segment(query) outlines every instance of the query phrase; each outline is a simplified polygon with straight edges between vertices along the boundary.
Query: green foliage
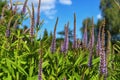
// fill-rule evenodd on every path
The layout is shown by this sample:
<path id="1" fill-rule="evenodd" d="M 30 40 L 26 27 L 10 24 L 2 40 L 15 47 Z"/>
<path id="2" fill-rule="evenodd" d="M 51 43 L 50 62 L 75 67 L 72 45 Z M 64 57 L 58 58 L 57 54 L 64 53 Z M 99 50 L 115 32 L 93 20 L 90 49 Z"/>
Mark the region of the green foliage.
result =
<path id="1" fill-rule="evenodd" d="M 119 38 L 120 34 L 120 26 L 119 28 L 120 20 L 120 11 L 118 7 L 118 5 L 115 5 L 117 4 L 113 1 L 115 0 L 101 0 L 100 7 L 100 8 L 102 12 L 102 14 L 106 21 L 106 26 L 105 26 L 107 31 L 108 30 L 109 30 L 112 36 L 112 41 L 115 41 L 120 40 L 120 36 Z M 117 0 L 118 4 L 120 3 L 120 0 Z"/>
<path id="2" fill-rule="evenodd" d="M 46 40 L 48 37 L 48 33 L 46 28 L 44 31 L 43 38 L 41 39 Z"/>
<path id="3" fill-rule="evenodd" d="M 7 4 L 6 0 L 2 1 L 4 0 L 0 0 L 0 15 L 2 12 L 2 8 Z"/>
<path id="4" fill-rule="evenodd" d="M 114 50 L 119 53 L 120 53 L 120 41 L 117 41 L 117 43 L 113 45 Z"/>
<path id="5" fill-rule="evenodd" d="M 37 80 L 38 78 L 38 73 L 39 67 L 38 67 L 40 58 L 42 61 L 42 79 L 45 80 L 61 80 L 66 78 L 68 80 L 103 80 L 104 76 L 100 76 L 99 73 L 99 64 L 100 58 L 95 55 L 93 52 L 92 67 L 88 67 L 88 62 L 89 52 L 86 48 L 86 50 L 79 48 L 75 50 L 69 49 L 66 55 L 63 54 L 65 53 L 61 53 L 60 50 L 59 46 L 57 46 L 57 49 L 55 53 L 53 55 L 50 50 L 50 46 L 52 39 L 52 32 L 49 37 L 47 30 L 44 31 L 44 35 L 42 39 L 38 39 L 38 32 L 40 29 L 42 23 L 39 23 L 41 24 L 36 26 L 38 26 L 35 32 L 35 36 L 32 38 L 33 40 L 32 42 L 30 36 L 26 30 L 30 31 L 28 29 L 28 28 L 21 29 L 17 28 L 14 27 L 15 24 L 18 25 L 24 20 L 23 16 L 27 15 L 26 14 L 22 15 L 18 13 L 17 13 L 13 15 L 12 11 L 10 9 L 6 8 L 6 12 L 4 18 L 2 19 L 0 19 L 0 23 L 2 22 L 2 24 L 0 24 L 0 78 L 2 80 Z M 120 41 L 117 42 L 117 43 L 113 45 L 113 49 L 109 48 L 115 53 L 110 52 L 108 56 L 107 63 L 108 71 L 108 75 L 107 80 L 119 80 L 120 78 L 120 57 Z M 6 37 L 5 34 L 6 30 L 9 26 L 11 33 L 12 34 L 8 37 Z M 40 49 L 42 52 L 42 57 L 40 54 Z M 39 44 L 42 43 L 42 46 Z M 29 13 L 31 13 L 30 10 Z"/>

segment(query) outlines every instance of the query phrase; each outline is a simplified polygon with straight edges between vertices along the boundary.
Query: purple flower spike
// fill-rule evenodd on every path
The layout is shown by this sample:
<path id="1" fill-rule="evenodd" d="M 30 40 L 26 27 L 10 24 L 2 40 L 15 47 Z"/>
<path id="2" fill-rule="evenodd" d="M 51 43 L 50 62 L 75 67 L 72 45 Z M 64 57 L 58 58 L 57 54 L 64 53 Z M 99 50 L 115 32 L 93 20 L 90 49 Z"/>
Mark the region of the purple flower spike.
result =
<path id="1" fill-rule="evenodd" d="M 42 56 L 39 61 L 39 69 L 38 76 L 38 80 L 42 80 Z"/>
<path id="2" fill-rule="evenodd" d="M 87 46 L 87 21 L 86 19 L 86 24 L 84 30 L 83 38 L 82 42 L 83 44 L 83 48 L 86 48 Z"/>
<path id="3" fill-rule="evenodd" d="M 51 48 L 50 48 L 52 53 L 54 53 L 56 49 L 56 30 L 58 22 L 58 18 L 57 17 L 56 23 L 54 28 L 54 32 L 52 41 Z"/>
<path id="4" fill-rule="evenodd" d="M 90 38 L 88 46 L 88 49 L 92 50 L 94 46 L 94 26 L 93 17 L 92 19 L 92 30 L 90 32 Z"/>
<path id="5" fill-rule="evenodd" d="M 41 45 L 40 54 L 40 58 L 38 66 L 39 70 L 38 68 L 38 80 L 42 80 L 42 58 L 43 50 L 42 52 L 43 46 L 41 40 L 40 43 L 40 47 Z"/>
<path id="6" fill-rule="evenodd" d="M 90 52 L 88 64 L 89 67 L 93 66 L 92 65 L 92 56 L 94 48 L 94 26 L 93 17 L 92 20 L 92 30 L 89 32 L 91 33 L 89 43 L 88 48 Z"/>
<path id="7" fill-rule="evenodd" d="M 92 36 L 92 31 L 90 31 L 91 35 L 89 42 L 89 46 L 88 44 L 89 47 L 88 48 L 90 52 L 89 57 L 88 66 L 91 67 L 92 65 L 92 55 L 93 51 L 93 47 L 92 43 L 93 45 Z"/>
<path id="8" fill-rule="evenodd" d="M 10 28 L 13 17 L 14 16 L 12 16 L 9 21 L 7 26 L 6 35 L 7 39 L 10 35 Z"/>
<path id="9" fill-rule="evenodd" d="M 52 41 L 51 48 L 51 52 L 54 53 L 56 49 L 56 38 L 54 37 Z"/>
<path id="10" fill-rule="evenodd" d="M 66 24 L 65 27 L 65 34 L 64 43 L 62 47 L 62 50 L 65 54 L 66 55 L 68 48 L 69 42 L 68 33 L 69 21 L 66 27 Z"/>
<path id="11" fill-rule="evenodd" d="M 74 35 L 73 47 L 75 50 L 77 48 L 77 44 L 76 35 L 76 14 L 74 12 L 74 30 L 73 37 Z"/>
<path id="12" fill-rule="evenodd" d="M 97 43 L 96 52 L 97 54 L 96 55 L 98 56 L 100 52 L 101 46 L 101 41 L 100 37 L 101 31 L 101 25 L 99 28 L 98 38 Z"/>
<path id="13" fill-rule="evenodd" d="M 103 25 L 102 32 L 101 43 L 100 56 L 100 74 L 104 75 L 105 79 L 107 75 L 107 70 L 106 59 L 105 46 L 105 35 L 104 30 L 105 22 Z"/>
<path id="14" fill-rule="evenodd" d="M 36 25 L 38 26 L 40 22 L 40 10 L 41 0 L 39 0 L 38 8 L 37 13 L 37 18 Z"/>
<path id="15" fill-rule="evenodd" d="M 26 0 L 23 6 L 22 13 L 23 14 L 25 14 L 26 10 L 26 8 L 28 0 Z"/>
<path id="16" fill-rule="evenodd" d="M 30 34 L 31 39 L 34 35 L 34 23 L 35 25 L 34 16 L 34 6 L 32 2 L 32 12 L 31 21 Z"/>
<path id="17" fill-rule="evenodd" d="M 91 44 L 93 45 L 91 45 L 93 49 L 94 45 L 94 21 L 92 17 L 92 43 Z"/>
<path id="18" fill-rule="evenodd" d="M 90 51 L 89 59 L 88 63 L 88 67 L 91 67 L 92 65 L 92 55 L 93 51 Z"/>
<path id="19" fill-rule="evenodd" d="M 65 43 L 64 41 L 65 47 L 65 53 L 68 49 L 69 41 L 68 34 L 68 33 L 69 21 L 65 29 Z"/>

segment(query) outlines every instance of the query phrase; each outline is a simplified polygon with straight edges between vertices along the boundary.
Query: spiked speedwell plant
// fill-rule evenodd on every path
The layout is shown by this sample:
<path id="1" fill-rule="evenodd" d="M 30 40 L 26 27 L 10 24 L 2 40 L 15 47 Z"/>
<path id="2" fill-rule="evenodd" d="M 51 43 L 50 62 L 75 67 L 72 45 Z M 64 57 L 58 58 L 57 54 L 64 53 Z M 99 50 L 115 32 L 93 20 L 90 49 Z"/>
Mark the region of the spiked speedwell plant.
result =
<path id="1" fill-rule="evenodd" d="M 68 29 L 70 25 L 69 21 L 65 27 L 65 35 L 63 43 L 59 46 L 56 37 L 56 32 L 58 21 L 58 17 L 55 24 L 54 29 L 53 35 L 49 36 L 43 40 L 43 38 L 38 38 L 38 32 L 39 32 L 42 21 L 40 21 L 40 6 L 41 0 L 39 0 L 38 10 L 37 14 L 37 18 L 38 19 L 34 18 L 34 6 L 32 3 L 32 10 L 31 12 L 28 6 L 27 8 L 27 4 L 28 0 L 24 2 L 22 11 L 19 13 L 16 8 L 17 4 L 13 5 L 12 0 L 11 1 L 11 7 L 10 9 L 5 5 L 2 9 L 0 20 L 0 73 L 0 79 L 3 80 L 105 80 L 103 79 L 110 80 L 119 80 L 120 78 L 120 72 L 119 74 L 120 68 L 120 63 L 117 61 L 120 61 L 119 56 L 120 58 L 119 52 L 120 54 L 120 41 L 116 42 L 118 43 L 112 46 L 110 39 L 111 39 L 110 33 L 109 31 L 105 32 L 105 24 L 104 19 L 99 30 L 97 40 L 94 35 L 98 33 L 95 33 L 95 29 L 94 22 L 92 23 L 90 32 L 87 30 L 88 26 L 86 20 L 86 25 L 84 29 L 84 32 L 82 41 L 77 40 L 76 37 L 76 14 L 74 13 L 74 22 L 73 28 L 74 26 L 74 30 L 73 36 L 74 36 L 72 45 L 70 45 L 69 35 L 69 31 Z M 20 29 L 19 27 L 27 16 L 26 17 L 26 13 L 27 9 L 29 14 L 31 24 L 28 28 Z M 108 37 L 107 41 L 105 41 L 106 35 L 104 34 L 108 34 Z M 90 33 L 90 37 L 88 37 L 88 32 Z"/>

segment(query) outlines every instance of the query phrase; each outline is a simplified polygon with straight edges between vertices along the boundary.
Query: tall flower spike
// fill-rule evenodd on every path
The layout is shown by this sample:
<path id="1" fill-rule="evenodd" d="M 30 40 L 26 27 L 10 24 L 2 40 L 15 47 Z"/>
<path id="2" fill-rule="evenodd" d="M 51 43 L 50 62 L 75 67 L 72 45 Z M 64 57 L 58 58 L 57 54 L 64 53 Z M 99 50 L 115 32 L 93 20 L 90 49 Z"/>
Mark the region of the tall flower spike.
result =
<path id="1" fill-rule="evenodd" d="M 66 52 L 68 49 L 69 41 L 68 34 L 68 33 L 69 21 L 66 27 L 65 34 L 65 41 L 66 45 L 65 46 Z"/>
<path id="2" fill-rule="evenodd" d="M 22 10 L 22 14 L 25 14 L 26 10 L 26 8 L 28 0 L 25 0 Z"/>
<path id="3" fill-rule="evenodd" d="M 34 6 L 32 2 L 32 12 L 31 21 L 30 34 L 31 39 L 34 35 L 34 23 L 35 25 L 34 18 Z"/>
<path id="4" fill-rule="evenodd" d="M 66 42 L 65 44 L 66 34 L 66 24 L 64 25 L 64 29 L 65 35 L 64 40 L 65 41 L 61 42 L 61 52 L 65 52 L 65 48 Z"/>
<path id="5" fill-rule="evenodd" d="M 92 30 L 89 32 L 91 33 L 89 43 L 89 51 L 90 49 L 89 59 L 88 66 L 91 67 L 92 65 L 92 56 L 94 48 L 94 21 L 92 16 Z"/>
<path id="6" fill-rule="evenodd" d="M 92 48 L 93 50 L 94 44 L 94 27 L 93 16 L 92 19 L 92 28 L 90 32 L 90 38 L 88 46 L 88 49 Z"/>
<path id="7" fill-rule="evenodd" d="M 106 59 L 105 46 L 105 33 L 104 29 L 105 25 L 105 21 L 104 20 L 102 31 L 101 44 L 100 57 L 100 74 L 104 76 L 105 79 L 107 75 L 107 70 Z"/>
<path id="8" fill-rule="evenodd" d="M 37 13 L 37 18 L 36 25 L 38 26 L 40 22 L 40 10 L 41 0 L 39 0 L 38 8 Z"/>
<path id="9" fill-rule="evenodd" d="M 90 52 L 89 57 L 88 66 L 91 67 L 92 65 L 92 60 L 93 48 L 93 38 L 92 40 L 93 33 L 91 29 L 90 33 L 90 37 L 89 44 L 89 50 Z"/>
<path id="10" fill-rule="evenodd" d="M 8 38 L 10 35 L 10 30 L 11 22 L 14 16 L 12 16 L 9 21 L 8 24 L 6 32 L 6 37 Z"/>
<path id="11" fill-rule="evenodd" d="M 65 34 L 64 41 L 61 42 L 61 52 L 65 52 L 65 46 L 66 42 L 65 44 L 66 32 L 66 23 L 64 26 L 64 30 Z"/>
<path id="12" fill-rule="evenodd" d="M 39 66 L 38 75 L 38 80 L 42 80 L 42 46 L 43 46 L 41 41 L 40 46 L 41 46 L 40 53 L 40 58 L 38 68 Z"/>
<path id="13" fill-rule="evenodd" d="M 77 48 L 77 44 L 76 35 L 76 14 L 74 12 L 74 30 L 73 37 L 74 35 L 73 47 L 75 50 Z"/>
<path id="14" fill-rule="evenodd" d="M 65 36 L 64 43 L 63 47 L 65 55 L 66 55 L 68 49 L 69 41 L 68 37 L 68 33 L 69 21 L 66 27 L 66 24 L 65 27 Z"/>
<path id="15" fill-rule="evenodd" d="M 50 48 L 52 53 L 54 53 L 56 49 L 56 30 L 58 22 L 58 16 L 56 22 L 54 29 L 54 32 L 52 41 L 51 48 Z"/>
<path id="16" fill-rule="evenodd" d="M 87 19 L 86 21 L 84 31 L 82 43 L 83 43 L 83 48 L 86 48 L 87 46 Z"/>
<path id="17" fill-rule="evenodd" d="M 94 46 L 94 27 L 93 16 L 92 19 L 92 30 L 89 32 L 91 33 L 89 43 L 88 47 L 89 47 L 90 52 L 89 57 L 88 66 L 91 67 L 92 65 L 92 56 L 93 52 L 94 48 L 93 50 Z"/>
<path id="18" fill-rule="evenodd" d="M 101 27 L 100 25 L 99 30 L 98 37 L 96 49 L 96 55 L 99 56 L 101 48 L 101 41 L 100 37 L 101 31 Z"/>
<path id="19" fill-rule="evenodd" d="M 92 16 L 92 49 L 94 46 L 94 20 Z"/>
<path id="20" fill-rule="evenodd" d="M 39 71 L 38 76 L 38 80 L 42 80 L 42 58 L 40 58 L 39 65 Z"/>
<path id="21" fill-rule="evenodd" d="M 92 51 L 93 53 L 92 46 L 92 31 L 90 29 L 90 38 L 88 48 L 90 52 L 89 54 L 88 67 L 91 67 L 92 65 Z"/>

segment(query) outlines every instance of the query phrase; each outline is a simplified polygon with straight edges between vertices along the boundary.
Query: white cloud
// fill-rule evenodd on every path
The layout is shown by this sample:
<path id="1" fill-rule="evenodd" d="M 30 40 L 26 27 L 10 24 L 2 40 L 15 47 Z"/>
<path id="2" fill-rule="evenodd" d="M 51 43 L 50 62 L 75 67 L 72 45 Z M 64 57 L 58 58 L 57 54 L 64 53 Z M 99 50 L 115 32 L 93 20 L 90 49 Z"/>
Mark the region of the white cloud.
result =
<path id="1" fill-rule="evenodd" d="M 61 4 L 70 5 L 72 4 L 72 1 L 70 0 L 59 0 L 59 1 Z"/>
<path id="2" fill-rule="evenodd" d="M 53 19 L 56 12 L 55 6 L 56 0 L 41 0 L 41 13 L 42 13 L 47 17 L 50 19 Z M 35 1 L 29 0 L 28 3 L 29 6 L 31 6 L 31 2 L 35 3 L 34 4 L 36 13 L 37 13 L 37 9 L 38 3 L 39 0 L 33 0 Z"/>
<path id="3" fill-rule="evenodd" d="M 55 7 L 56 0 L 42 0 L 41 3 L 41 12 L 45 14 L 49 19 L 53 19 L 55 14 L 56 14 L 57 11 Z"/>
<path id="4" fill-rule="evenodd" d="M 41 10 L 42 15 L 43 14 L 50 19 L 53 19 L 55 14 L 57 13 L 56 5 L 56 1 L 59 1 L 57 0 L 41 0 L 41 8 L 40 6 Z M 33 2 L 34 6 L 35 13 L 37 13 L 37 9 L 39 0 L 28 0 L 27 6 L 28 5 L 31 11 L 32 7 L 31 3 Z M 70 0 L 59 0 L 60 3 L 66 5 L 71 5 L 72 3 L 72 1 Z M 26 1 L 24 0 L 13 0 L 13 3 L 18 1 L 19 2 L 25 3 L 24 2 Z M 23 6 L 21 5 L 17 8 L 22 9 Z"/>
<path id="5" fill-rule="evenodd" d="M 98 14 L 97 17 L 97 19 L 102 19 L 102 15 L 100 14 Z"/>
<path id="6" fill-rule="evenodd" d="M 43 13 L 50 19 L 54 19 L 54 16 L 57 11 L 55 10 L 48 10 Z"/>
<path id="7" fill-rule="evenodd" d="M 41 0 L 41 13 L 48 17 L 49 19 L 53 19 L 55 14 L 56 14 L 57 11 L 55 7 L 57 6 L 55 6 L 56 0 Z M 28 5 L 31 11 L 32 8 L 31 3 L 35 4 L 34 5 L 35 13 L 37 13 L 37 9 L 39 0 L 28 0 L 27 6 Z M 24 2 L 26 1 L 24 0 L 13 0 L 13 3 L 18 1 L 19 2 L 25 3 Z M 22 5 L 21 4 L 18 8 L 22 9 Z"/>

